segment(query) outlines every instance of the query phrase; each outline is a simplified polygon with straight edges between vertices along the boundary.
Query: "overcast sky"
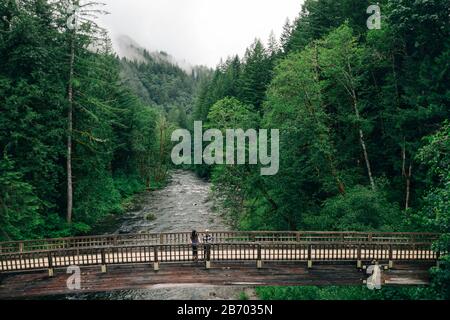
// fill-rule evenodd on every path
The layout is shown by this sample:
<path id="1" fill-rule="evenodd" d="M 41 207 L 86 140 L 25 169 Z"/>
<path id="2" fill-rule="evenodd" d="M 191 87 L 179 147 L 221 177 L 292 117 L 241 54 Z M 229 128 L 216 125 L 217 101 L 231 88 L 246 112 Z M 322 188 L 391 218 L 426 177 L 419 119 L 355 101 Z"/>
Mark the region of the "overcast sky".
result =
<path id="1" fill-rule="evenodd" d="M 256 36 L 266 41 L 272 29 L 278 37 L 287 18 L 294 19 L 300 11 L 302 0 L 101 0 L 107 4 L 106 10 L 112 14 L 101 18 L 101 23 L 109 29 L 112 38 L 122 35 L 128 35 L 142 45 L 152 50 L 163 50 L 180 60 L 184 59 L 193 64 L 203 64 L 213 67 L 223 58 L 236 53 L 242 55 Z"/>

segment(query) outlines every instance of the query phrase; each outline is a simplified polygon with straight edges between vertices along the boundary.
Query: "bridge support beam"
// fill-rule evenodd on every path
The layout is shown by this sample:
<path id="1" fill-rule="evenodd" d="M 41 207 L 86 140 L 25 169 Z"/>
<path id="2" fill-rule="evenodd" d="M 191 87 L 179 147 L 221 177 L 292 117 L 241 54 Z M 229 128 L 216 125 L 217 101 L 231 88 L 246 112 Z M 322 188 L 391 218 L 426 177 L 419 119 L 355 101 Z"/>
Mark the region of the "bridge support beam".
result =
<path id="1" fill-rule="evenodd" d="M 257 247 L 257 269 L 262 269 L 263 262 L 262 261 L 262 249 L 261 244 L 258 244 Z"/>
<path id="2" fill-rule="evenodd" d="M 313 265 L 312 256 L 312 246 L 310 243 L 308 246 L 308 261 L 307 265 L 308 269 L 311 269 Z"/>
<path id="3" fill-rule="evenodd" d="M 51 252 L 49 252 L 47 256 L 48 262 L 48 273 L 49 277 L 53 277 L 54 275 L 53 261 L 53 257 Z"/>
<path id="4" fill-rule="evenodd" d="M 156 245 L 154 248 L 153 246 L 154 259 L 153 268 L 155 272 L 159 271 L 160 267 L 159 260 L 158 248 Z M 161 238 L 162 240 L 162 236 L 161 234 Z"/>
<path id="5" fill-rule="evenodd" d="M 359 260 L 357 262 L 357 267 L 358 269 L 362 269 L 363 267 L 362 262 L 363 261 Z"/>
<path id="6" fill-rule="evenodd" d="M 389 247 L 389 257 L 388 268 L 391 269 L 394 267 L 393 254 L 393 247 L 391 244 Z"/>
<path id="7" fill-rule="evenodd" d="M 107 272 L 106 259 L 105 251 L 103 248 L 101 251 L 101 261 L 102 259 L 101 271 L 102 273 L 106 273 Z"/>
<path id="8" fill-rule="evenodd" d="M 205 264 L 205 268 L 207 269 L 211 269 L 211 245 L 209 244 L 205 244 L 204 248 Z"/>

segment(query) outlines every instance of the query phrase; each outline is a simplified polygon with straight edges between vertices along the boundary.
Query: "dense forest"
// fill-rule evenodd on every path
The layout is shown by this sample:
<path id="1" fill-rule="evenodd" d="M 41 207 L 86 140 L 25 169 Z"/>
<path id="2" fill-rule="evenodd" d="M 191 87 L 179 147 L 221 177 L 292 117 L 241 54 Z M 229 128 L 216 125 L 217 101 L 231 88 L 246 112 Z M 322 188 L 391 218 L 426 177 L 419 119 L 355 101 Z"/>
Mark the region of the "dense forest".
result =
<path id="1" fill-rule="evenodd" d="M 243 57 L 231 57 L 217 68 L 211 81 L 202 87 L 194 111 L 194 119 L 203 121 L 213 128 L 280 128 L 280 172 L 274 177 L 261 177 L 257 166 L 204 166 L 197 168 L 198 174 L 212 179 L 217 197 L 237 228 L 248 230 L 421 231 L 444 232 L 438 246 L 449 251 L 450 191 L 450 92 L 449 88 L 450 38 L 450 2 L 437 0 L 379 0 L 382 14 L 381 30 L 368 30 L 366 23 L 369 16 L 365 11 L 372 1 L 352 0 L 306 0 L 298 17 L 293 23 L 286 21 L 281 39 L 270 38 L 267 44 L 256 38 Z M 448 284 L 440 288 L 448 298 L 449 274 L 435 270 L 438 280 Z M 448 258 L 444 258 L 441 271 L 450 267 Z"/>
<path id="2" fill-rule="evenodd" d="M 443 233 L 435 248 L 450 251 L 450 89 L 450 2 L 439 0 L 378 0 L 382 14 L 381 29 L 369 30 L 367 26 L 369 0 L 305 0 L 297 19 L 286 22 L 279 40 L 273 34 L 267 42 L 256 39 L 243 56 L 231 56 L 213 71 L 198 66 L 189 72 L 144 50 L 140 53 L 144 59 L 133 60 L 116 56 L 106 31 L 96 25 L 93 15 L 103 13 L 98 4 L 87 5 L 77 28 L 71 27 L 68 6 L 73 0 L 0 0 L 0 241 L 88 234 L 109 215 L 123 212 L 132 194 L 163 185 L 170 171 L 171 134 L 177 127 L 193 129 L 193 121 L 203 121 L 208 128 L 280 129 L 280 172 L 274 176 L 261 176 L 258 165 L 225 166 L 221 165 L 191 167 L 202 177 L 212 180 L 215 197 L 235 228 L 243 230 L 430 231 Z M 260 295 L 266 298 L 331 297 L 344 294 L 334 287 L 320 292 L 315 289 L 261 288 Z M 450 257 L 446 256 L 434 271 L 434 292 L 445 298 L 450 298 Z M 373 298 L 385 298 L 404 295 L 422 298 L 431 294 L 427 291 L 385 293 Z M 346 293 L 357 297 L 359 288 L 346 288 Z"/>
<path id="3" fill-rule="evenodd" d="M 130 196 L 137 192 L 164 184 L 170 165 L 170 136 L 174 128 L 186 125 L 196 90 L 203 74 L 207 75 L 209 71 L 201 68 L 189 75 L 178 67 L 163 60 L 154 59 L 148 52 L 143 52 L 145 61 L 119 59 L 112 50 L 107 34 L 97 26 L 95 19 L 81 20 L 79 28 L 72 30 L 67 22 L 70 16 L 66 9 L 70 1 L 47 1 L 43 0 L 9 1 L 1 0 L 0 6 L 0 57 L 0 240 L 22 239 L 86 234 L 108 215 L 122 212 Z M 87 17 L 101 12 L 102 7 L 85 7 Z"/>

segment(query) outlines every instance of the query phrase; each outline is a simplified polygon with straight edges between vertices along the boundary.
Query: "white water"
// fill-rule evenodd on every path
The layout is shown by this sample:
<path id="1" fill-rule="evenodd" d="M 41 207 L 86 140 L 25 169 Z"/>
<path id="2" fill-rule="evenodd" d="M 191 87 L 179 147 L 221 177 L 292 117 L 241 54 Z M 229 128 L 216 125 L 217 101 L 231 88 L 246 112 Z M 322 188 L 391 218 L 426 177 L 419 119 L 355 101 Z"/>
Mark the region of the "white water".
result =
<path id="1" fill-rule="evenodd" d="M 116 233 L 165 232 L 179 232 L 195 230 L 202 231 L 206 229 L 221 231 L 230 230 L 225 222 L 218 214 L 213 212 L 213 202 L 210 196 L 210 184 L 196 177 L 194 173 L 186 171 L 174 171 L 167 187 L 161 190 L 142 194 L 139 198 L 139 210 L 127 213 L 123 218 Z M 182 286 L 174 284 L 175 285 L 162 285 L 155 288 L 143 290 L 132 290 L 68 296 L 65 299 L 134 300 L 199 300 L 218 299 L 222 300 L 233 299 L 238 299 L 240 294 L 245 290 L 248 295 L 253 296 L 252 290 L 242 287 L 223 287 L 192 284 Z M 157 218 L 153 221 L 147 221 L 146 216 L 152 214 Z"/>

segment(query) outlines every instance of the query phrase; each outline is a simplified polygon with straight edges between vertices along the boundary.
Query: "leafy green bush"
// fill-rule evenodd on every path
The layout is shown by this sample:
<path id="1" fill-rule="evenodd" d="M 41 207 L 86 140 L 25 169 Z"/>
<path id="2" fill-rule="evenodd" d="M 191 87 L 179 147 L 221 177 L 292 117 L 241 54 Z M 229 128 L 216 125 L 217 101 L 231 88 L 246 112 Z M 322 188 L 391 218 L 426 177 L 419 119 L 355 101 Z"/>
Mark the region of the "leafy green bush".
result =
<path id="1" fill-rule="evenodd" d="M 381 191 L 374 191 L 367 187 L 357 186 L 347 190 L 346 194 L 337 196 L 326 201 L 319 215 L 317 216 L 309 216 L 304 220 L 310 229 L 340 231 L 350 230 L 357 231 L 379 231 L 394 231 L 394 229 L 400 229 L 402 224 L 402 213 L 397 205 L 388 202 Z"/>
<path id="2" fill-rule="evenodd" d="M 386 287 L 378 291 L 372 291 L 363 286 L 347 286 L 339 287 L 335 286 L 325 287 L 318 287 L 307 286 L 303 287 L 261 287 L 256 289 L 257 296 L 264 300 L 328 300 L 435 300 L 440 297 L 432 288 L 422 287 L 404 287 L 400 288 L 394 287 Z"/>
<path id="3" fill-rule="evenodd" d="M 141 178 L 136 174 L 132 175 L 128 175 L 124 173 L 118 173 L 114 178 L 114 183 L 115 187 L 118 191 L 122 197 L 127 197 L 137 193 L 145 189 L 145 185 Z"/>
<path id="4" fill-rule="evenodd" d="M 14 161 L 5 156 L 0 161 L 0 240 L 21 239 L 36 236 L 38 229 L 44 222 L 39 213 L 41 208 L 41 204 L 38 198 L 35 194 L 32 186 L 24 181 L 22 174 L 14 170 Z"/>

